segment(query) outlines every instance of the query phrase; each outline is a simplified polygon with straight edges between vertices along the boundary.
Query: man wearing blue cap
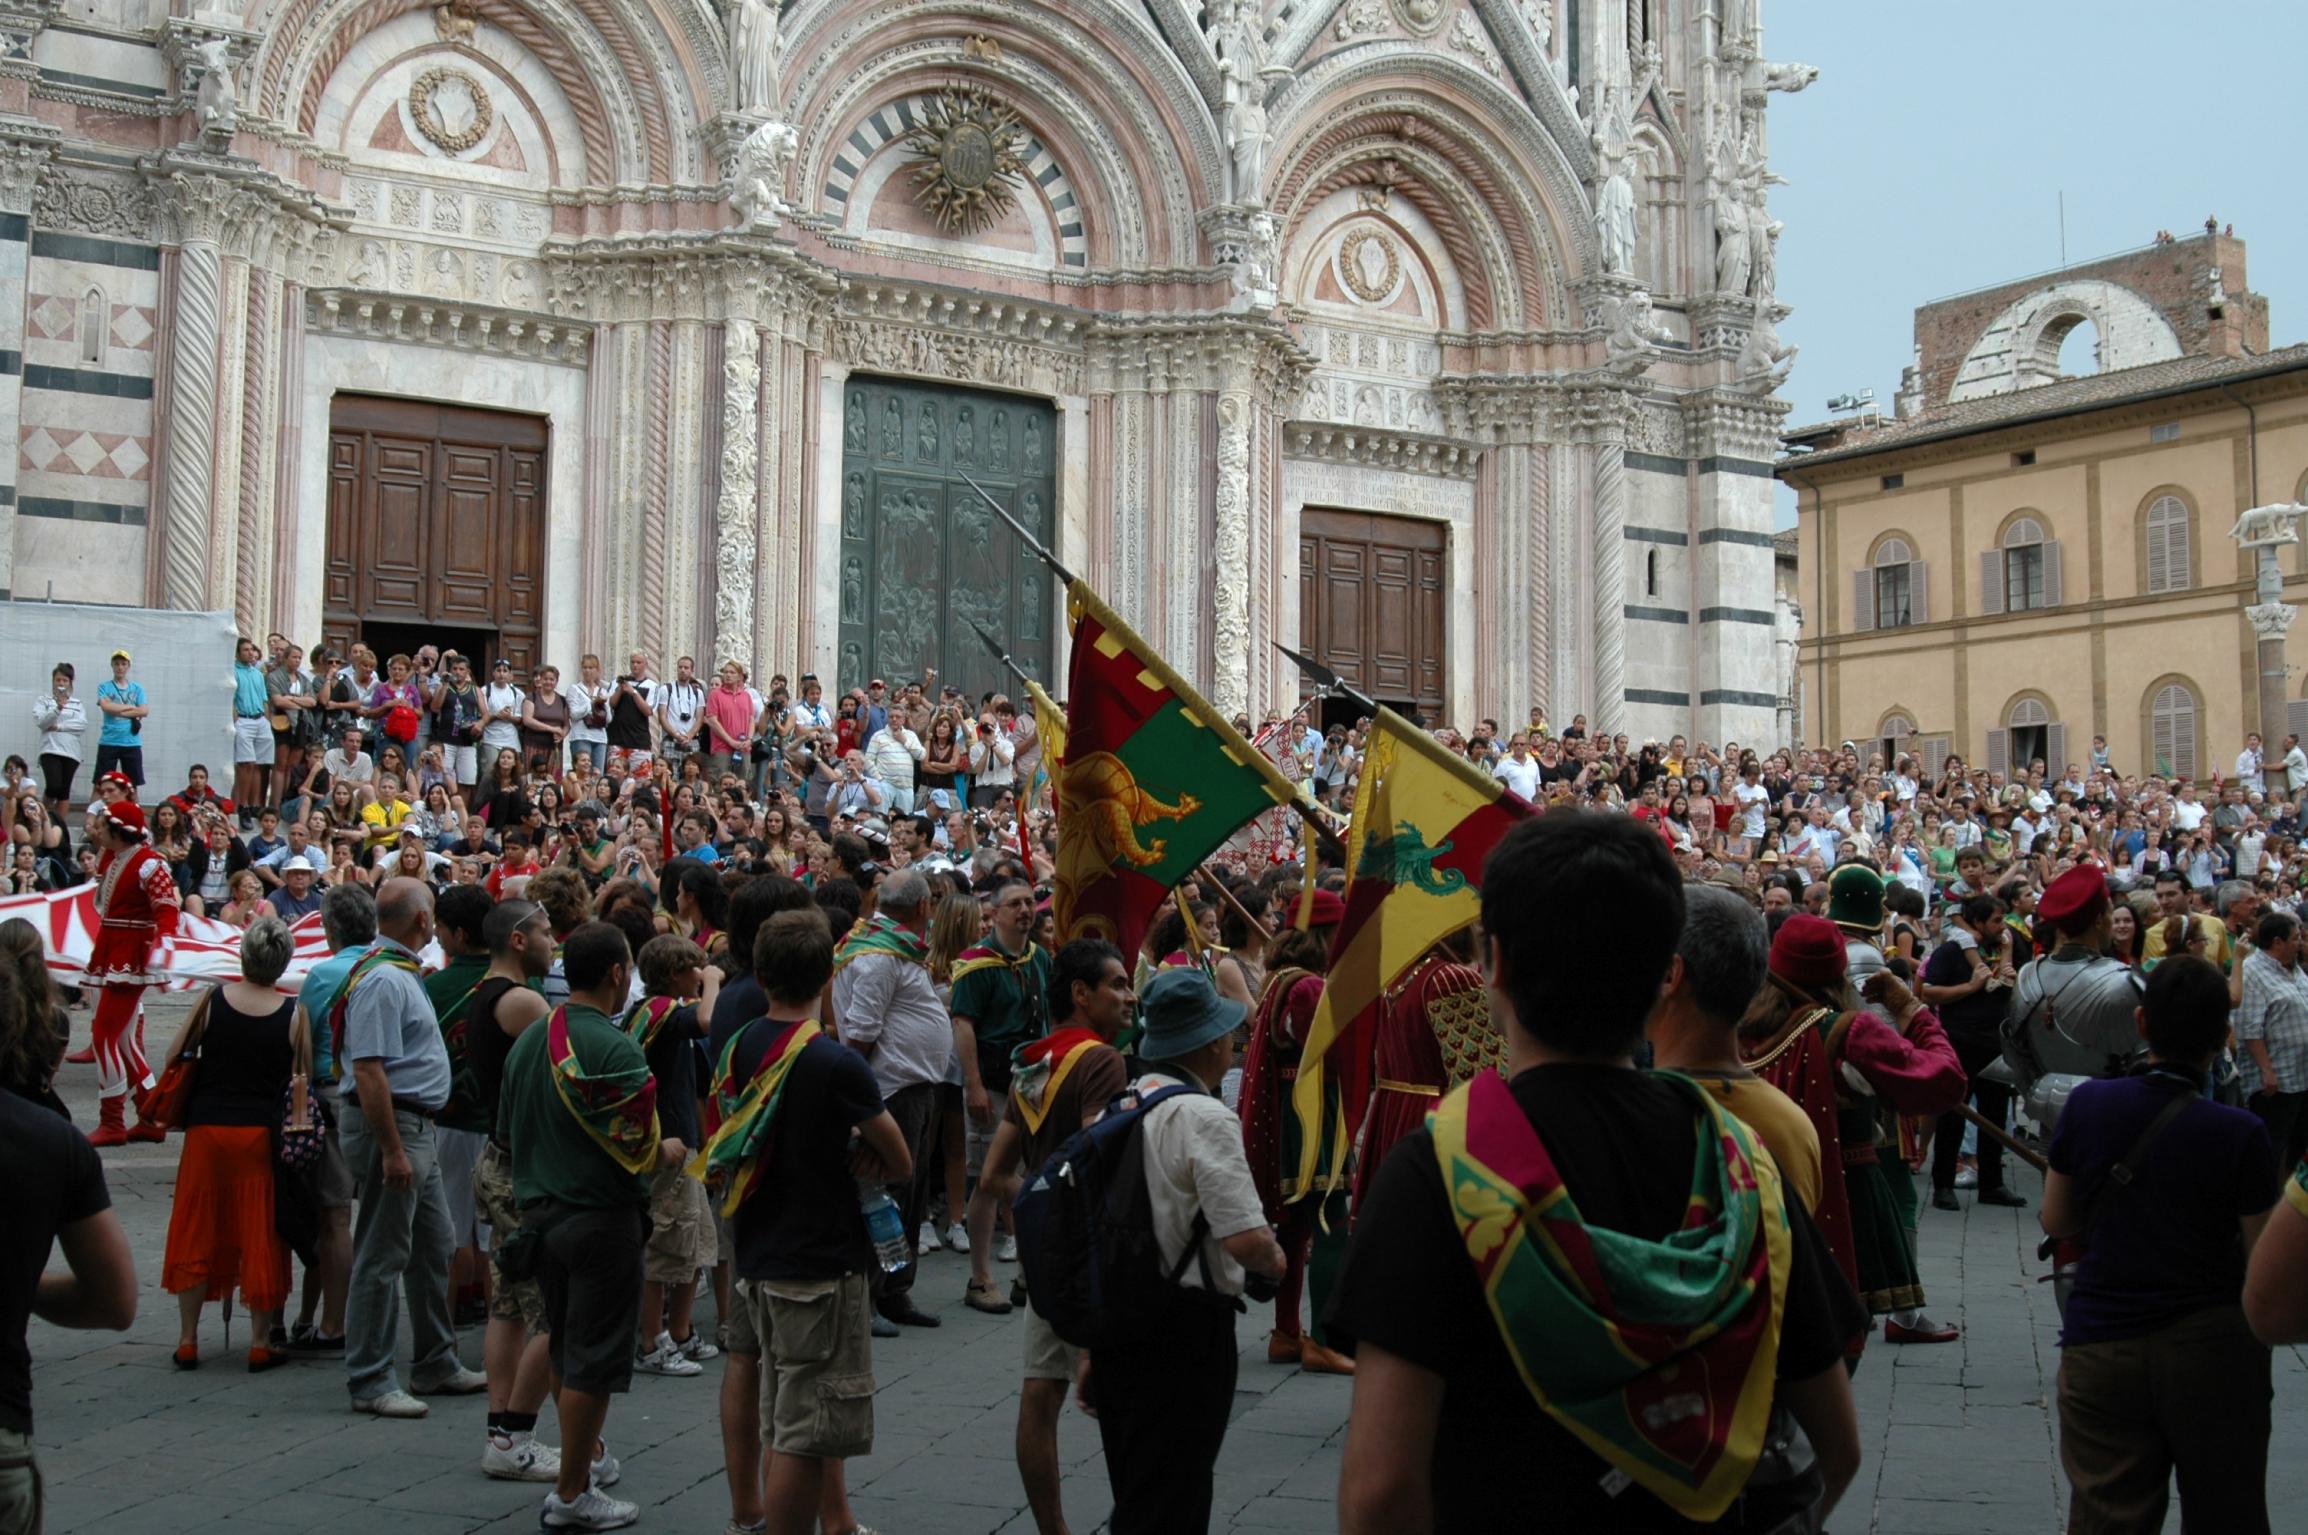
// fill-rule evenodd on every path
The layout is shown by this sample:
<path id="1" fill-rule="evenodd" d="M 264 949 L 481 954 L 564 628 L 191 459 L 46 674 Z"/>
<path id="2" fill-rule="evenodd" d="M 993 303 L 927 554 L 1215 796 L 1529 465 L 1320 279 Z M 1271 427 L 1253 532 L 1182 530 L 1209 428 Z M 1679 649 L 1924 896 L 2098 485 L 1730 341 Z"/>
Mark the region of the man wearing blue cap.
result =
<path id="1" fill-rule="evenodd" d="M 1141 995 L 1144 1030 L 1137 1051 L 1147 1070 L 1131 1086 L 1140 1097 L 1180 1083 L 1196 1090 L 1153 1107 L 1139 1129 L 1153 1221 L 1165 1273 L 1176 1273 L 1178 1292 L 1166 1316 L 1148 1318 L 1135 1343 L 1086 1356 L 1079 1378 L 1080 1404 L 1098 1417 L 1113 1498 L 1112 1535 L 1173 1534 L 1207 1530 L 1213 1497 L 1213 1469 L 1223 1441 L 1238 1371 L 1234 1330 L 1246 1271 L 1279 1279 L 1285 1256 L 1266 1220 L 1243 1147 L 1239 1123 L 1213 1091 L 1233 1062 L 1235 1037 L 1247 1009 L 1222 997 L 1199 967 L 1160 972 Z"/>

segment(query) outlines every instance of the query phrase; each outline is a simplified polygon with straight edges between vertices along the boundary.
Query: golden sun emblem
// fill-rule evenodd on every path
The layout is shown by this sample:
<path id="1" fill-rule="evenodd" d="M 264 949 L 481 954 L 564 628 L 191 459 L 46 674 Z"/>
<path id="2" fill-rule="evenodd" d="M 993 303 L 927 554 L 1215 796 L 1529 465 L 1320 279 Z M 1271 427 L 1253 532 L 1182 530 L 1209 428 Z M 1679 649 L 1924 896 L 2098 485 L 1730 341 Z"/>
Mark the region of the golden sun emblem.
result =
<path id="1" fill-rule="evenodd" d="M 1016 113 L 977 87 L 943 89 L 927 106 L 922 124 L 909 133 L 905 146 L 916 161 L 917 197 L 946 233 L 969 234 L 985 229 L 1006 215 L 1015 207 L 1015 190 L 1022 182 L 1025 164 L 1019 151 L 1025 136 Z"/>

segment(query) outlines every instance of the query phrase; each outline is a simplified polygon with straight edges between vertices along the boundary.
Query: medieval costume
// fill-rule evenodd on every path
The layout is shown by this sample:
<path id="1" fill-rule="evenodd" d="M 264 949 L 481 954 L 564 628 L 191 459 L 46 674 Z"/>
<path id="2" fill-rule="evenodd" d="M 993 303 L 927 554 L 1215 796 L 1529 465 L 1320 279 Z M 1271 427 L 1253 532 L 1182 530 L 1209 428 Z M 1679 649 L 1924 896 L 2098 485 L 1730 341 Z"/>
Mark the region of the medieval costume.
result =
<path id="1" fill-rule="evenodd" d="M 180 896 L 166 862 L 146 844 L 146 818 L 133 800 L 123 799 L 95 808 L 113 842 L 99 866 L 97 904 L 100 923 L 82 985 L 97 988 L 92 1044 L 99 1074 L 100 1126 L 89 1140 L 98 1147 L 164 1139 L 164 1128 L 142 1117 L 132 1131 L 125 1124 L 124 1100 L 133 1092 L 140 1099 L 154 1084 L 137 1029 L 144 990 L 164 980 L 151 966 L 155 948 L 176 938 L 181 910 Z"/>
<path id="2" fill-rule="evenodd" d="M 1343 1257 L 1347 1234 L 1346 1191 L 1351 1134 L 1343 1108 L 1348 1099 L 1343 1071 L 1325 1072 L 1322 1124 L 1311 1178 L 1299 1174 L 1306 1130 L 1290 1105 L 1303 1047 L 1323 996 L 1325 977 L 1309 969 L 1285 964 L 1270 973 L 1254 1016 L 1239 1102 L 1249 1165 L 1262 1202 L 1285 1253 L 1286 1269 L 1276 1301 L 1275 1326 L 1267 1347 L 1270 1363 L 1293 1363 L 1323 1373 L 1352 1373 L 1352 1363 L 1321 1343 L 1320 1321 L 1332 1276 Z M 1317 890 L 1312 905 L 1311 926 L 1325 941 L 1343 915 L 1343 901 L 1333 892 Z M 1300 1303 L 1312 1266 L 1314 1331 L 1301 1327 Z M 1341 1040 L 1342 1059 L 1354 1058 Z"/>
<path id="3" fill-rule="evenodd" d="M 1815 1219 L 1843 1271 L 1873 1313 L 1907 1311 L 1921 1304 L 1921 1291 L 1892 1178 L 1910 1176 L 1897 1162 L 1895 1133 L 1885 1114 L 1934 1114 L 1960 1100 L 1966 1081 L 1960 1061 L 1930 1009 L 1915 1005 L 1898 1024 L 1860 1006 L 1847 985 L 1844 935 L 1823 919 L 1800 913 L 1782 926 L 1771 947 L 1768 982 L 1740 1026 L 1742 1062 L 1802 1106 L 1819 1136 L 1824 1179 Z M 1854 1358 L 1864 1345 L 1863 1333 L 1851 1341 Z M 1841 1184 L 1826 1170 L 1841 1166 Z"/>
<path id="4" fill-rule="evenodd" d="M 1489 1018 L 1487 989 L 1480 970 L 1451 958 L 1440 946 L 1419 962 L 1385 997 L 1374 1042 L 1372 1092 L 1355 1159 L 1353 1194 L 1357 1208 L 1393 1144 L 1423 1123 L 1441 1097 L 1479 1073 L 1489 1071 L 1504 1075 L 1505 1041 Z"/>

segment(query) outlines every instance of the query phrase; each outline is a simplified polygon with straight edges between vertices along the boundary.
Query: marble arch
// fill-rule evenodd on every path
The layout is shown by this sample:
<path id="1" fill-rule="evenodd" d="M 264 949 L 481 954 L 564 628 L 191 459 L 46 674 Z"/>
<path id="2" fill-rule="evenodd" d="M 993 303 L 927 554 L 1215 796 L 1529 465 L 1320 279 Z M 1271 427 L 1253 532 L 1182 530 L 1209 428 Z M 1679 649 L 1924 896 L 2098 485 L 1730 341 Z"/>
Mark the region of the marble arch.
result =
<path id="1" fill-rule="evenodd" d="M 1192 263 L 1196 237 L 1195 208 L 1214 196 L 1221 152 L 1211 121 L 1171 55 L 1157 46 L 1132 49 L 1120 37 L 1081 26 L 1077 8 L 1015 0 L 931 0 L 896 17 L 852 0 L 805 1 L 788 19 L 794 33 L 786 51 L 788 108 L 802 129 L 798 172 L 805 202 L 817 200 L 857 125 L 893 98 L 975 80 L 1006 88 L 1030 127 L 1065 168 L 1087 208 L 1093 259 L 1126 270 Z M 965 52 L 965 36 L 982 37 L 1000 50 L 993 56 Z"/>

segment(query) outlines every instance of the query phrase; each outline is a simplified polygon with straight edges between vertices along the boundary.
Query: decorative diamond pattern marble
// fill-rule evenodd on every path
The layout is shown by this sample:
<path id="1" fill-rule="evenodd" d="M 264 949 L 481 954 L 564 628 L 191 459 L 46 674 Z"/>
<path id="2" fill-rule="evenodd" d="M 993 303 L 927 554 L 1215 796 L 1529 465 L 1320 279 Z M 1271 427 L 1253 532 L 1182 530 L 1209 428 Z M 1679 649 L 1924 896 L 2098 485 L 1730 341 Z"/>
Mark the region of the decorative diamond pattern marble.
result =
<path id="1" fill-rule="evenodd" d="M 116 303 L 112 308 L 111 339 L 114 344 L 134 350 L 151 351 L 156 327 L 156 310 L 151 307 Z"/>
<path id="2" fill-rule="evenodd" d="M 73 337 L 77 307 L 72 301 L 58 295 L 47 295 L 39 298 L 27 311 L 27 328 L 34 335 L 44 339 L 61 340 Z"/>
<path id="3" fill-rule="evenodd" d="M 115 433 L 89 432 L 58 427 L 30 426 L 20 431 L 20 468 L 61 475 L 134 481 L 149 481 L 151 438 Z"/>

